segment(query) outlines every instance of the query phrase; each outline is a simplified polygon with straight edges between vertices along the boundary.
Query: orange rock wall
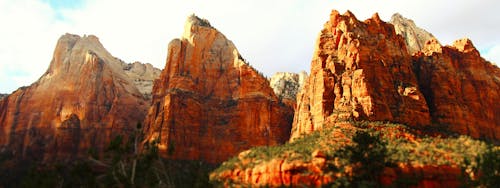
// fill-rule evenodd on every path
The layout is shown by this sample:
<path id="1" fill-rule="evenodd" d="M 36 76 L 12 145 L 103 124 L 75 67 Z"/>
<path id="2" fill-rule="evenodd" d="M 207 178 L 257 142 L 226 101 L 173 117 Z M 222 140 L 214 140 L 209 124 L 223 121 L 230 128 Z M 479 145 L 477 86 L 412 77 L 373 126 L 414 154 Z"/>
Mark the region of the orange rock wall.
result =
<path id="1" fill-rule="evenodd" d="M 451 46 L 442 47 L 435 39 L 429 40 L 422 50 L 412 57 L 406 50 L 406 45 L 401 36 L 395 34 L 393 26 L 380 20 L 377 14 L 363 22 L 358 21 L 350 11 L 341 16 L 337 11 L 332 11 L 330 18 L 319 35 L 311 66 L 311 74 L 303 89 L 298 95 L 291 139 L 322 128 L 326 123 L 341 120 L 393 121 L 420 128 L 429 125 L 478 138 L 498 140 L 500 133 L 500 102 L 498 104 L 500 87 L 500 69 L 483 59 L 468 39 L 460 39 Z"/>
<path id="2" fill-rule="evenodd" d="M 327 121 L 348 120 L 394 121 L 414 126 L 430 125 L 429 111 L 424 97 L 418 87 L 418 83 L 412 69 L 412 60 L 406 49 L 405 43 L 402 37 L 396 34 L 392 25 L 381 21 L 377 14 L 363 22 L 358 21 L 352 13 L 348 12 L 341 16 L 337 11 L 332 11 L 330 19 L 325 25 L 318 37 L 316 47 L 311 64 L 311 74 L 303 89 L 298 95 L 297 104 L 292 131 L 292 139 L 322 128 Z"/>
<path id="3" fill-rule="evenodd" d="M 419 81 L 419 85 L 423 92 L 429 105 L 430 112 L 433 122 L 445 126 L 450 130 L 457 133 L 470 135 L 476 138 L 487 138 L 496 140 L 500 140 L 500 69 L 494 65 L 482 58 L 469 39 L 462 39 L 457 41 L 451 46 L 442 47 L 436 40 L 428 41 L 424 50 L 413 57 L 415 64 L 415 71 Z"/>
<path id="4" fill-rule="evenodd" d="M 124 74 L 117 60 L 109 54 L 94 36 L 82 37 L 66 34 L 58 41 L 50 67 L 42 77 L 30 86 L 21 88 L 0 101 L 0 145 L 4 148 L 11 150 L 17 156 L 38 159 L 55 160 L 88 155 L 88 150 L 92 148 L 101 153 L 115 135 L 120 134 L 128 135 L 138 122 L 143 121 L 147 107 L 147 103 L 141 94 Z"/>
<path id="5" fill-rule="evenodd" d="M 258 165 L 252 168 L 244 169 L 237 168 L 221 172 L 217 174 L 211 174 L 211 178 L 216 179 L 223 180 L 222 184 L 226 187 L 236 186 L 265 187 L 327 187 L 332 185 L 340 175 L 325 173 L 325 158 L 319 157 L 315 157 L 312 162 L 287 161 L 286 159 L 275 159 Z M 411 180 L 411 186 L 416 188 L 423 187 L 427 188 L 450 187 L 461 187 L 464 183 L 464 176 L 460 168 L 446 165 L 436 166 L 426 165 L 428 166 L 419 166 L 399 165 L 401 166 L 391 168 L 387 167 L 383 169 L 379 178 L 379 183 L 384 186 L 390 186 L 403 187 L 410 186 L 404 183 L 404 179 Z"/>
<path id="6" fill-rule="evenodd" d="M 293 109 L 281 103 L 274 93 L 267 80 L 249 65 L 244 62 L 234 45 L 221 33 L 211 26 L 207 21 L 191 16 L 186 23 L 184 35 L 181 39 L 175 39 L 169 45 L 167 63 L 159 79 L 155 81 L 152 104 L 145 123 L 149 141 L 158 140 L 161 156 L 177 159 L 194 160 L 201 160 L 211 163 L 219 163 L 240 152 L 253 146 L 268 145 L 274 145 L 288 141 L 293 113 Z"/>

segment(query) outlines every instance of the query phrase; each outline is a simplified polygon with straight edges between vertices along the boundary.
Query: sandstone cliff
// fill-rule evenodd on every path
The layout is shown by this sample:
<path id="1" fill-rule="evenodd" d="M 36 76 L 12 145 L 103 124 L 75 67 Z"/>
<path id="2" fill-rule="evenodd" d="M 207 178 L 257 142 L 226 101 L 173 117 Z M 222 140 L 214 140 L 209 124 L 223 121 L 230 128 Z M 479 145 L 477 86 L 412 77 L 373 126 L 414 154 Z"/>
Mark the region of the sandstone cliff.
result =
<path id="1" fill-rule="evenodd" d="M 401 36 L 396 34 L 393 26 L 382 21 L 377 14 L 364 22 L 358 21 L 354 15 L 349 11 L 342 15 L 336 11 L 332 11 L 330 19 L 325 25 L 318 37 L 316 47 L 311 64 L 311 72 L 309 78 L 297 98 L 297 104 L 292 131 L 292 138 L 320 129 L 328 122 L 332 122 L 340 120 L 356 120 L 389 121 L 404 123 L 413 126 L 421 126 L 430 124 L 429 111 L 425 99 L 420 90 L 415 76 L 412 69 L 412 60 L 407 51 L 404 40 Z"/>
<path id="2" fill-rule="evenodd" d="M 0 94 L 0 100 L 5 97 L 9 95 L 7 94 Z"/>
<path id="3" fill-rule="evenodd" d="M 12 151 L 15 156 L 38 159 L 49 160 L 71 159 L 73 157 L 87 155 L 90 149 L 101 153 L 114 136 L 120 134 L 128 135 L 135 127 L 137 123 L 143 121 L 148 105 L 146 100 L 123 70 L 120 61 L 114 57 L 102 46 L 97 37 L 91 35 L 82 37 L 76 35 L 66 34 L 58 40 L 49 68 L 36 82 L 27 87 L 22 87 L 0 101 L 0 144 L 3 148 Z"/>
<path id="4" fill-rule="evenodd" d="M 123 63 L 122 61 L 122 65 L 123 69 L 128 77 L 132 80 L 135 85 L 144 96 L 146 99 L 150 99 L 154 80 L 159 78 L 161 71 L 160 69 L 154 67 L 150 64 L 149 63 L 143 64 L 139 62 L 129 63 Z"/>
<path id="5" fill-rule="evenodd" d="M 308 76 L 306 72 L 302 71 L 303 72 L 297 73 L 279 72 L 274 74 L 270 79 L 270 85 L 273 90 L 278 97 L 287 104 L 291 106 L 295 106 L 296 102 L 296 96 L 299 91 L 303 86 Z"/>
<path id="6" fill-rule="evenodd" d="M 416 52 L 421 51 L 424 47 L 427 41 L 432 39 L 437 41 L 437 39 L 430 33 L 419 27 L 411 20 L 404 17 L 398 13 L 395 13 L 391 18 L 389 23 L 393 24 L 397 35 L 399 34 L 403 36 L 405 40 L 407 48 L 410 54 L 414 54 Z"/>
<path id="7" fill-rule="evenodd" d="M 261 147 L 248 150 L 225 162 L 210 175 L 211 180 L 224 186 L 362 186 L 362 182 L 355 178 L 364 177 L 374 185 L 402 187 L 460 187 L 477 180 L 480 175 L 497 178 L 499 173 L 486 170 L 499 164 L 491 161 L 481 164 L 480 159 L 492 151 L 494 160 L 498 160 L 499 147 L 463 135 L 498 141 L 500 133 L 499 126 L 500 105 L 498 101 L 500 88 L 500 69 L 483 59 L 468 38 L 459 40 L 451 46 L 441 46 L 435 39 L 431 39 L 412 56 L 407 52 L 407 45 L 401 35 L 397 35 L 392 25 L 381 21 L 377 15 L 363 22 L 358 21 L 350 11 L 342 15 L 333 10 L 331 16 L 319 36 L 311 65 L 311 74 L 297 98 L 297 104 L 290 143 L 275 147 Z M 373 137 L 358 137 L 358 133 L 367 133 Z M 405 124 L 386 123 L 387 121 Z"/>
<path id="8" fill-rule="evenodd" d="M 147 141 L 159 140 L 160 154 L 165 157 L 188 160 L 201 160 L 211 163 L 217 163 L 227 159 L 237 153 L 253 146 L 266 145 L 273 145 L 285 142 L 288 138 L 293 114 L 293 109 L 281 103 L 274 93 L 267 80 L 243 60 L 233 43 L 217 30 L 211 26 L 209 22 L 192 15 L 186 21 L 183 36 L 170 42 L 167 61 L 159 79 L 155 81 L 152 96 L 152 104 L 149 110 L 145 124 L 147 135 Z"/>
<path id="9" fill-rule="evenodd" d="M 487 138 L 495 140 L 500 140 L 500 69 L 494 65 L 482 58 L 469 39 L 461 39 L 454 42 L 452 46 L 442 46 L 435 40 L 428 41 L 423 51 L 414 56 L 415 72 L 419 81 L 419 85 L 424 95 L 429 106 L 430 114 L 434 123 L 438 124 L 451 131 L 472 136 L 476 138 Z"/>

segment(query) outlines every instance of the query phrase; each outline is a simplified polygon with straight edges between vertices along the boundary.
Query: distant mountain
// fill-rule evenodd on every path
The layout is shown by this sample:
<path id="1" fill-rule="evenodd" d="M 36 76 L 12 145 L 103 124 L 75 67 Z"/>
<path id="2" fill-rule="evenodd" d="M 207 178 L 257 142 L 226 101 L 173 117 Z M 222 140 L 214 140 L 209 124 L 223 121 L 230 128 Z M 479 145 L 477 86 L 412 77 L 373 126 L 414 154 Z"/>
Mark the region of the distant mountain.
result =
<path id="1" fill-rule="evenodd" d="M 394 26 L 396 33 L 401 35 L 404 37 L 407 48 L 410 55 L 414 53 L 423 49 L 426 42 L 432 39 L 437 40 L 432 34 L 421 28 L 416 25 L 413 20 L 405 18 L 400 13 L 395 13 L 391 18 L 389 22 Z"/>
<path id="2" fill-rule="evenodd" d="M 304 71 L 299 73 L 279 72 L 275 73 L 270 79 L 270 85 L 277 96 L 283 101 L 291 106 L 295 106 L 296 102 L 296 96 L 306 81 L 308 76 L 306 72 Z"/>
<path id="3" fill-rule="evenodd" d="M 122 65 L 123 69 L 128 77 L 132 80 L 135 85 L 144 96 L 147 99 L 151 99 L 151 94 L 153 86 L 154 80 L 158 78 L 159 78 L 161 71 L 160 69 L 154 67 L 150 64 L 148 63 L 144 64 L 139 62 L 136 62 L 132 63 L 122 63 Z"/>

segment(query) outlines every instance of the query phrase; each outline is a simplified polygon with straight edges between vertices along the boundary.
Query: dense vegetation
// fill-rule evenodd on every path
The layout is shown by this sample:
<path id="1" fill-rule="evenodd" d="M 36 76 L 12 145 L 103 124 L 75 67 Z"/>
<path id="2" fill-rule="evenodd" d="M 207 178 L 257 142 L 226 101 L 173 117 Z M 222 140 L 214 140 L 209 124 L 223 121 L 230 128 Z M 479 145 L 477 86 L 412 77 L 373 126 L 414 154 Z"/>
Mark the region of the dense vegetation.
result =
<path id="1" fill-rule="evenodd" d="M 81 158 L 68 162 L 43 163 L 35 160 L 22 160 L 16 159 L 10 152 L 2 152 L 0 156 L 0 187 L 116 187 L 209 187 L 208 180 L 208 173 L 216 167 L 199 161 L 184 161 L 163 159 L 159 157 L 156 142 L 145 144 L 143 153 L 138 151 L 138 146 L 143 136 L 140 130 L 140 124 L 137 125 L 138 129 L 127 139 L 121 136 L 115 137 L 110 143 L 103 156 L 99 157 L 95 151 L 89 151 L 88 158 Z"/>
<path id="2" fill-rule="evenodd" d="M 466 136 L 444 134 L 436 135 L 434 131 L 429 132 L 407 128 L 405 125 L 381 122 L 348 122 L 344 123 L 338 123 L 321 131 L 317 131 L 284 145 L 272 147 L 259 147 L 251 149 L 244 154 L 230 159 L 215 170 L 214 175 L 234 168 L 245 169 L 250 168 L 256 165 L 260 165 L 274 158 L 279 158 L 288 161 L 298 160 L 308 163 L 312 162 L 312 152 L 318 150 L 323 151 L 327 157 L 327 168 L 323 170 L 331 175 L 345 173 L 333 183 L 335 187 L 353 186 L 358 187 L 370 187 L 379 186 L 377 180 L 384 167 L 395 167 L 399 164 L 422 166 L 429 165 L 434 166 L 445 165 L 454 166 L 463 170 L 463 185 L 484 185 L 488 186 L 499 185 L 500 173 L 500 148 L 482 141 L 476 140 Z M 396 186 L 406 186 L 416 183 L 420 177 L 401 177 L 395 182 Z M 221 180 L 214 178 L 212 183 L 219 184 Z M 345 168 L 352 168 L 352 173 L 347 174 Z M 306 174 L 311 172 L 300 172 Z"/>
<path id="3" fill-rule="evenodd" d="M 257 147 L 247 151 L 225 162 L 215 170 L 215 166 L 196 161 L 174 161 L 160 158 L 157 151 L 156 143 L 150 143 L 144 146 L 144 152 L 138 152 L 137 148 L 138 140 L 143 140 L 139 125 L 137 131 L 128 139 L 119 136 L 112 140 L 103 156 L 99 157 L 93 152 L 89 150 L 89 157 L 71 162 L 64 162 L 47 164 L 30 160 L 23 160 L 17 159 L 9 152 L 0 152 L 0 187 L 210 187 L 208 176 L 209 172 L 218 173 L 235 168 L 244 169 L 260 165 L 275 158 L 283 159 L 290 162 L 299 161 L 306 163 L 312 162 L 313 158 L 311 154 L 320 149 L 326 156 L 327 162 L 324 170 L 325 174 L 334 175 L 342 174 L 330 186 L 339 187 L 375 187 L 380 186 L 378 180 L 383 168 L 390 167 L 395 167 L 399 164 L 420 165 L 447 165 L 459 167 L 463 172 L 463 184 L 470 186 L 482 185 L 489 187 L 500 185 L 500 147 L 465 136 L 444 134 L 440 135 L 430 134 L 409 128 L 404 125 L 380 122 L 348 122 L 336 124 L 321 131 L 317 131 L 284 145 L 271 147 Z M 417 183 L 420 177 L 402 177 L 395 181 L 395 186 L 407 186 Z M 220 186 L 221 180 L 213 179 L 210 183 Z M 313 173 L 305 171 L 304 174 Z M 346 168 L 350 169 L 348 174 Z"/>

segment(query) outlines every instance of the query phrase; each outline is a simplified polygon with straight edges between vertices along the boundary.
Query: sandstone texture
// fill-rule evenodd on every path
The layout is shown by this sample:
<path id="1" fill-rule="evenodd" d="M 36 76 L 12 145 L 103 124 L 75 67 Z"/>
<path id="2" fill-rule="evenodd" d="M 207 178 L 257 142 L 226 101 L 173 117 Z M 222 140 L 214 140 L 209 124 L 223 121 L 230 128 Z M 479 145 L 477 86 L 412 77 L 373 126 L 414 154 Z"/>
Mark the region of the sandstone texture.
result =
<path id="1" fill-rule="evenodd" d="M 364 22 L 358 21 L 354 15 L 349 11 L 342 15 L 334 10 L 317 39 L 317 45 L 312 59 L 310 76 L 298 96 L 292 131 L 292 139 L 322 128 L 327 121 L 354 120 L 387 121 L 399 122 L 413 126 L 422 126 L 430 124 L 429 110 L 424 97 L 418 86 L 417 78 L 413 72 L 412 59 L 408 53 L 404 39 L 396 34 L 393 26 L 382 21 L 377 14 Z"/>
<path id="2" fill-rule="evenodd" d="M 283 101 L 291 106 L 295 106 L 296 102 L 296 96 L 299 91 L 303 86 L 308 77 L 307 72 L 303 71 L 299 73 L 279 72 L 274 74 L 270 79 L 270 85 L 273 90 L 278 97 Z"/>
<path id="3" fill-rule="evenodd" d="M 287 159 L 274 159 L 249 169 L 238 169 L 230 171 L 225 171 L 219 174 L 212 174 L 211 178 L 222 179 L 232 183 L 223 184 L 226 188 L 237 185 L 241 186 L 260 187 L 322 187 L 332 185 L 339 177 L 328 173 L 325 169 L 327 160 L 324 156 L 315 156 L 312 162 L 290 161 Z M 382 170 L 382 174 L 379 179 L 379 183 L 384 186 L 391 186 L 398 185 L 397 181 L 404 178 L 413 178 L 420 177 L 420 179 L 413 184 L 412 187 L 460 187 L 464 181 L 460 178 L 463 174 L 460 168 L 447 165 L 437 165 L 415 166 L 401 164 L 397 167 L 387 167 Z M 299 172 L 313 172 L 311 173 L 297 173 Z"/>
<path id="4" fill-rule="evenodd" d="M 3 151 L 9 150 L 16 156 L 44 160 L 69 160 L 74 157 L 87 156 L 89 151 L 102 152 L 113 137 L 120 134 L 127 136 L 135 127 L 138 122 L 142 122 L 147 111 L 148 103 L 132 81 L 123 70 L 120 60 L 114 57 L 102 46 L 97 37 L 91 35 L 82 37 L 70 34 L 65 34 L 58 41 L 48 70 L 34 83 L 29 86 L 20 88 L 7 97 L 0 100 L 0 144 Z"/>
<path id="5" fill-rule="evenodd" d="M 0 94 L 0 99 L 4 98 L 5 97 L 9 95 L 7 94 Z"/>
<path id="6" fill-rule="evenodd" d="M 319 35 L 316 48 L 311 65 L 311 74 L 302 91 L 298 94 L 297 104 L 292 131 L 292 139 L 311 132 L 338 120 L 353 120 L 388 121 L 402 123 L 419 129 L 431 127 L 479 138 L 498 140 L 500 133 L 500 105 L 499 101 L 500 81 L 499 68 L 483 59 L 470 40 L 466 39 L 457 40 L 452 46 L 442 47 L 436 39 L 430 38 L 421 49 L 412 56 L 407 51 L 407 42 L 401 36 L 396 34 L 393 26 L 380 20 L 377 14 L 363 22 L 358 21 L 350 11 L 341 16 L 337 11 L 333 11 L 329 20 Z M 393 20 L 400 17 L 396 15 Z"/>
<path id="7" fill-rule="evenodd" d="M 154 67 L 150 64 L 148 63 L 144 64 L 139 62 L 130 63 L 126 63 L 122 62 L 122 65 L 123 69 L 128 77 L 133 80 L 133 82 L 135 85 L 144 96 L 146 99 L 150 99 L 154 80 L 159 78 L 161 71 L 160 69 Z"/>
<path id="8" fill-rule="evenodd" d="M 441 46 L 437 40 L 417 28 L 412 22 L 395 14 L 392 21 L 401 26 L 393 26 L 380 20 L 377 14 L 362 23 L 349 11 L 342 15 L 334 10 L 319 36 L 311 65 L 311 73 L 303 88 L 297 95 L 297 103 L 290 142 L 282 146 L 251 149 L 224 163 L 209 176 L 211 180 L 225 186 L 267 186 L 271 187 L 294 186 L 336 186 L 339 178 L 356 176 L 363 172 L 363 161 L 341 158 L 347 153 L 355 152 L 349 145 L 359 147 L 360 143 L 354 143 L 353 132 L 366 131 L 385 141 L 385 147 L 389 150 L 385 163 L 380 169 L 377 181 L 384 186 L 408 187 L 404 180 L 411 179 L 413 187 L 458 187 L 466 185 L 465 178 L 476 179 L 481 172 L 473 169 L 473 164 L 463 161 L 474 161 L 487 150 L 487 143 L 465 136 L 449 137 L 449 131 L 463 135 L 498 141 L 500 133 L 499 126 L 500 103 L 498 103 L 500 87 L 500 69 L 483 59 L 470 40 L 460 39 L 450 46 Z M 364 162 L 370 167 L 375 161 Z M 403 125 L 383 122 L 397 122 L 411 127 Z M 368 149 L 375 142 L 368 142 Z"/>
<path id="9" fill-rule="evenodd" d="M 193 160 L 201 160 L 211 163 L 219 163 L 240 152 L 254 146 L 265 145 L 274 145 L 288 141 L 293 114 L 293 109 L 280 102 L 279 98 L 275 95 L 266 78 L 245 62 L 232 42 L 221 33 L 210 25 L 208 21 L 192 15 L 186 21 L 183 36 L 170 42 L 167 61 L 159 79 L 155 80 L 152 96 L 152 103 L 145 122 L 147 141 L 158 141 L 159 151 L 162 156 L 174 159 Z"/>
<path id="10" fill-rule="evenodd" d="M 391 18 L 389 22 L 394 26 L 396 33 L 403 36 L 409 53 L 413 54 L 423 49 L 427 41 L 432 40 L 437 40 L 432 34 L 423 29 L 419 27 L 410 19 L 404 17 L 398 13 L 395 13 Z"/>
<path id="11" fill-rule="evenodd" d="M 450 46 L 442 46 L 435 40 L 428 41 L 423 51 L 418 53 L 414 57 L 415 72 L 419 81 L 419 86 L 424 94 L 429 107 L 431 117 L 433 122 L 440 125 L 453 132 L 469 135 L 476 138 L 484 138 L 496 140 L 500 140 L 500 69 L 496 66 L 482 58 L 472 43 L 469 39 L 461 39 L 456 41 Z"/>

